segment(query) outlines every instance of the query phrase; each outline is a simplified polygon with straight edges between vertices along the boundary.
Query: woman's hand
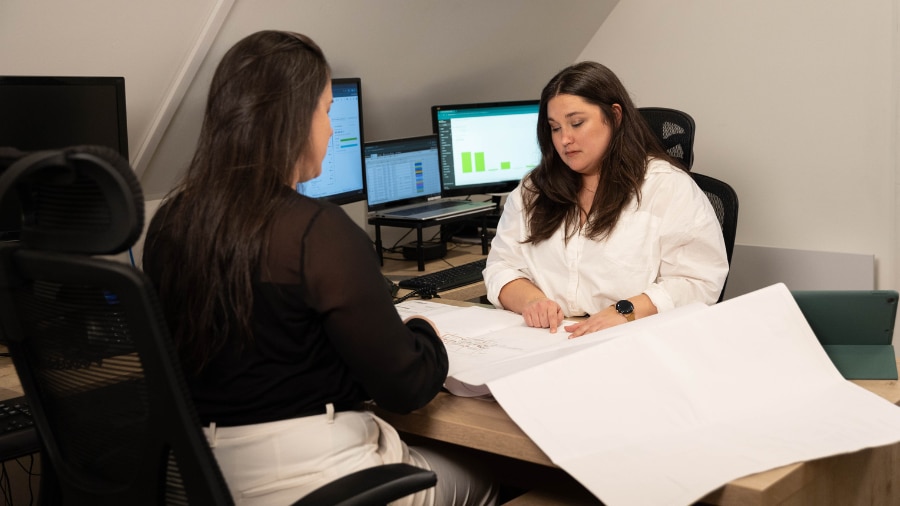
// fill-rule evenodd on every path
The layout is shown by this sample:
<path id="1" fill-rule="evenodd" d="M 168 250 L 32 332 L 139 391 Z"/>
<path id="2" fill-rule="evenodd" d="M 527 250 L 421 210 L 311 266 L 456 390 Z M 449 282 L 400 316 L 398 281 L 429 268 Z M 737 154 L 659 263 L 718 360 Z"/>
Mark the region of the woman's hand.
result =
<path id="1" fill-rule="evenodd" d="M 539 297 L 528 302 L 523 308 L 522 313 L 526 324 L 531 327 L 542 328 L 549 328 L 551 333 L 555 333 L 558 327 L 563 320 L 564 316 L 560 305 L 554 301 L 546 297 Z"/>
<path id="2" fill-rule="evenodd" d="M 629 322 L 625 316 L 621 314 L 611 305 L 596 313 L 584 320 L 564 327 L 565 331 L 570 332 L 569 339 L 576 338 L 587 334 Z M 641 294 L 628 299 L 634 306 L 634 314 L 636 318 L 641 318 L 657 314 L 657 308 L 646 294 Z"/>
<path id="3" fill-rule="evenodd" d="M 565 331 L 570 332 L 569 339 L 576 338 L 594 332 L 622 324 L 627 323 L 627 319 L 616 311 L 614 307 L 611 306 L 604 309 L 584 320 L 564 327 Z"/>
<path id="4" fill-rule="evenodd" d="M 402 320 L 405 325 L 409 320 L 413 319 L 417 319 L 422 320 L 430 325 L 434 331 L 437 336 L 443 339 L 441 333 L 434 322 L 428 318 L 421 315 L 412 315 Z"/>
<path id="5" fill-rule="evenodd" d="M 535 285 L 530 280 L 523 278 L 518 278 L 504 285 L 499 294 L 500 302 L 505 309 L 522 314 L 526 324 L 531 327 L 540 328 L 549 328 L 551 333 L 555 333 L 562 322 L 564 317 L 561 306 L 549 298 Z"/>

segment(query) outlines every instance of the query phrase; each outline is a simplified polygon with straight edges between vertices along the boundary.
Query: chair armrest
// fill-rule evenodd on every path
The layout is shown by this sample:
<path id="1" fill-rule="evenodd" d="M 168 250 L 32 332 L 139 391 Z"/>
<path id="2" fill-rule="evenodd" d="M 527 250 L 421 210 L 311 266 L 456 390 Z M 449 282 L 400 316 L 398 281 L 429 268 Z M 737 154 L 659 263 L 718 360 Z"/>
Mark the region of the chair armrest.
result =
<path id="1" fill-rule="evenodd" d="M 382 505 L 435 485 L 438 480 L 434 472 L 406 464 L 387 464 L 361 470 L 333 481 L 315 490 L 294 503 L 294 506 L 312 506 L 316 505 L 355 506 Z"/>

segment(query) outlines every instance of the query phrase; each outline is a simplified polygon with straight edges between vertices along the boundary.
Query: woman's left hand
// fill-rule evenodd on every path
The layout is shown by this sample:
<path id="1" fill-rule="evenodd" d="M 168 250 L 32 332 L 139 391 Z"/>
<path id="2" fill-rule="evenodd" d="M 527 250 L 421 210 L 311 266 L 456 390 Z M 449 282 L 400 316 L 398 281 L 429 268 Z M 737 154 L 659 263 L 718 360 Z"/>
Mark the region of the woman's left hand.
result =
<path id="1" fill-rule="evenodd" d="M 564 327 L 565 331 L 570 332 L 568 338 L 571 339 L 583 336 L 583 335 L 626 323 L 627 319 L 616 311 L 614 307 L 607 307 L 584 320 Z"/>
<path id="2" fill-rule="evenodd" d="M 570 332 L 569 339 L 576 338 L 594 332 L 629 322 L 625 316 L 621 314 L 611 305 L 592 315 L 586 319 L 577 323 L 563 327 L 565 331 Z M 646 294 L 642 294 L 627 298 L 634 304 L 634 317 L 641 318 L 657 314 L 657 308 Z"/>

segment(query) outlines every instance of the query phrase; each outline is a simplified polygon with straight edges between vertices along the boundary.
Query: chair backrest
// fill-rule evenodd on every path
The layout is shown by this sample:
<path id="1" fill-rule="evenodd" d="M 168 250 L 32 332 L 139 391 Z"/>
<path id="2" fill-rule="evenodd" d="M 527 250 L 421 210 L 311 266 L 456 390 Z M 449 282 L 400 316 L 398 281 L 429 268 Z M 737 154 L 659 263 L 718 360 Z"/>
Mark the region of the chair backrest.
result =
<path id="1" fill-rule="evenodd" d="M 739 206 L 738 198 L 734 189 L 726 183 L 715 178 L 701 174 L 692 172 L 691 175 L 698 186 L 706 195 L 710 201 L 721 226 L 729 265 L 730 266 L 734 247 Z M 723 301 L 725 288 L 720 293 L 719 301 Z"/>
<path id="2" fill-rule="evenodd" d="M 669 108 L 653 107 L 642 107 L 637 109 L 647 122 L 660 141 L 663 147 L 669 155 L 683 163 L 685 169 L 690 170 L 693 162 L 693 146 L 695 131 L 695 124 L 693 118 L 685 112 Z"/>
<path id="3" fill-rule="evenodd" d="M 0 177 L 0 201 L 15 194 L 24 210 L 20 240 L 0 244 L 0 337 L 8 345 L 42 443 L 42 500 L 67 504 L 192 504 L 233 505 L 228 488 L 201 430 L 151 284 L 141 271 L 117 261 L 92 256 L 125 252 L 140 235 L 144 223 L 142 189 L 129 165 L 114 151 L 98 147 L 78 147 L 62 150 L 31 153 L 13 163 Z"/>
<path id="4" fill-rule="evenodd" d="M 695 131 L 695 123 L 692 117 L 685 112 L 676 109 L 657 107 L 643 107 L 638 109 L 669 155 L 681 161 L 686 169 L 690 171 L 694 159 L 693 146 Z M 693 179 L 710 200 L 722 229 L 729 266 L 732 256 L 736 232 L 738 209 L 738 197 L 733 188 L 723 181 L 701 174 L 691 173 Z M 718 301 L 722 301 L 724 297 L 724 285 Z"/>

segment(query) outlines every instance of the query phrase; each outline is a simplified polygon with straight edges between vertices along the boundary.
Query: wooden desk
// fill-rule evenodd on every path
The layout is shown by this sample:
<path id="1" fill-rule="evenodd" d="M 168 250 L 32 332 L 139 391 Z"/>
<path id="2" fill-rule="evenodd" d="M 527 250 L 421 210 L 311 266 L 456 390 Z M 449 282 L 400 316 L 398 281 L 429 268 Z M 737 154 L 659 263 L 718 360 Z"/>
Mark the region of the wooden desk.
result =
<path id="1" fill-rule="evenodd" d="M 0 400 L 4 400 L 23 395 L 22 388 L 11 358 L 3 355 L 0 359 Z M 6 346 L 0 345 L 0 352 L 7 352 Z"/>
<path id="2" fill-rule="evenodd" d="M 486 258 L 480 244 L 449 243 L 447 254 L 444 258 L 430 261 L 424 264 L 424 271 L 420 271 L 416 261 L 401 259 L 399 254 L 394 258 L 384 257 L 383 262 L 382 273 L 394 282 L 420 275 L 435 272 L 455 266 Z M 440 299 L 478 302 L 481 296 L 487 294 L 483 281 L 439 293 Z M 397 296 L 401 296 L 409 291 L 402 289 Z"/>
<path id="3" fill-rule="evenodd" d="M 734 480 L 703 498 L 700 504 L 747 506 L 787 505 L 843 506 L 859 504 L 888 506 L 900 504 L 900 465 L 900 443 L 786 466 Z M 548 467 L 555 467 L 551 461 L 511 419 L 496 402 L 455 396 L 441 392 L 433 401 L 423 408 L 407 415 L 397 415 L 375 409 L 378 414 L 402 433 L 470 448 Z M 587 496 L 580 486 L 562 489 L 555 483 L 555 489 L 569 495 L 547 495 L 540 487 L 526 499 L 513 501 L 517 504 L 582 504 L 599 503 Z M 896 404 L 900 403 L 900 384 L 896 381 L 879 381 L 868 380 L 853 382 Z"/>

